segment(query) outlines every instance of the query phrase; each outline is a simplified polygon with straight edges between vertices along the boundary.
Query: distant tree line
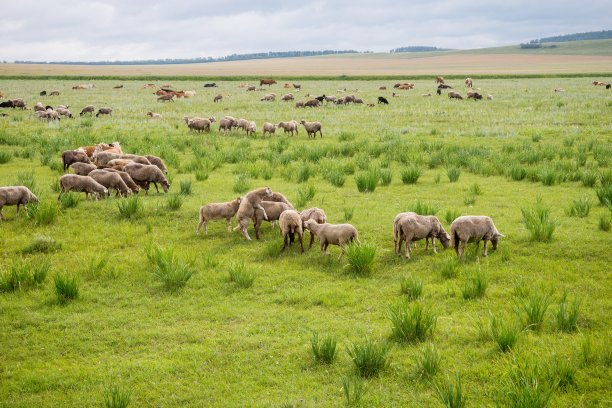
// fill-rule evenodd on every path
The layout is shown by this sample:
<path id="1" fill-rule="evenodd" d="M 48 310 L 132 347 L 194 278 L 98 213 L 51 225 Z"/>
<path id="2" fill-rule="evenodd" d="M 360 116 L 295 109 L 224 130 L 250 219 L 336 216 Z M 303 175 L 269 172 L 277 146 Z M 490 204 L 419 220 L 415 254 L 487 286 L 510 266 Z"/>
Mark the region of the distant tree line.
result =
<path id="1" fill-rule="evenodd" d="M 243 54 L 233 54 L 226 56 L 217 58 L 207 57 L 192 58 L 172 59 L 168 58 L 164 59 L 133 60 L 129 61 L 51 61 L 53 62 L 41 61 L 17 60 L 14 63 L 29 64 L 59 64 L 82 65 L 147 65 L 170 64 L 182 64 L 203 63 L 244 60 L 278 58 L 297 57 L 314 56 L 336 54 L 358 53 L 358 51 L 352 50 L 323 50 L 319 51 L 294 51 L 270 52 Z"/>
<path id="2" fill-rule="evenodd" d="M 408 46 L 404 47 L 397 48 L 390 50 L 391 53 L 412 52 L 419 52 L 440 51 L 445 51 L 449 49 L 446 49 L 429 46 Z"/>
<path id="3" fill-rule="evenodd" d="M 598 31 L 571 34 L 548 37 L 532 40 L 528 43 L 521 43 L 520 47 L 524 49 L 547 48 L 556 47 L 554 46 L 544 46 L 543 43 L 576 41 L 606 39 L 612 39 L 612 30 L 604 30 Z"/>

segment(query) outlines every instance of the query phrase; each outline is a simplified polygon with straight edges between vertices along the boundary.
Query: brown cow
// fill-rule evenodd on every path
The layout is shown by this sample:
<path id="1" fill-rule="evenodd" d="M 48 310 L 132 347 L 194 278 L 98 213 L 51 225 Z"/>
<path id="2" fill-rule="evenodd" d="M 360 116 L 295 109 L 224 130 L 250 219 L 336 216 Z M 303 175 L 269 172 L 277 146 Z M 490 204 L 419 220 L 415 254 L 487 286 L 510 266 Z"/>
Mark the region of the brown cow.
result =
<path id="1" fill-rule="evenodd" d="M 471 98 L 475 100 L 480 100 L 482 99 L 482 95 L 480 93 L 473 91 L 468 91 L 467 94 L 467 98 L 469 99 Z"/>
<path id="2" fill-rule="evenodd" d="M 438 84 L 444 84 L 444 77 L 440 76 L 437 76 L 435 80 L 435 83 Z"/>
<path id="3" fill-rule="evenodd" d="M 462 100 L 463 98 L 459 93 L 452 91 L 448 93 L 449 98 L 452 99 L 457 99 Z"/>
<path id="4" fill-rule="evenodd" d="M 270 86 L 277 83 L 275 80 L 271 79 L 260 79 L 260 86 L 265 85 L 263 84 Z"/>
<path id="5" fill-rule="evenodd" d="M 472 79 L 468 77 L 469 78 L 466 78 L 464 82 L 467 87 L 471 88 L 473 87 L 473 83 Z"/>

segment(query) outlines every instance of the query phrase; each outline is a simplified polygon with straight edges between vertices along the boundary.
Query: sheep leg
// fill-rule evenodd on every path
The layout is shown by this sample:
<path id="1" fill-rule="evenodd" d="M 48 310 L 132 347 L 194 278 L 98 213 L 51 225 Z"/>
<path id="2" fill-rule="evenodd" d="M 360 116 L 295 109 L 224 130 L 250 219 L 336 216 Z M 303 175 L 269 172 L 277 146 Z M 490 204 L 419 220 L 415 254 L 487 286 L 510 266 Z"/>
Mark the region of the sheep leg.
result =
<path id="1" fill-rule="evenodd" d="M 487 252 L 487 248 L 488 240 L 485 239 L 484 242 L 484 251 L 483 256 L 486 257 L 488 256 Z"/>
<path id="2" fill-rule="evenodd" d="M 459 255 L 463 260 L 464 256 L 464 253 L 467 241 L 461 241 L 459 248 L 458 256 Z"/>
<path id="3" fill-rule="evenodd" d="M 269 219 L 266 212 L 264 206 L 263 208 L 260 204 L 256 204 L 252 207 L 258 209 L 259 209 L 263 211 L 264 218 L 267 222 Z"/>
<path id="4" fill-rule="evenodd" d="M 345 250 L 345 245 L 339 245 L 340 247 L 341 252 L 338 258 L 338 260 L 339 262 L 342 258 L 344 254 Z"/>
<path id="5" fill-rule="evenodd" d="M 17 203 L 16 214 L 17 218 L 19 216 L 20 204 L 21 203 Z"/>
<path id="6" fill-rule="evenodd" d="M 403 236 L 401 235 L 399 235 L 398 243 L 397 248 L 396 254 L 399 256 L 401 256 L 401 250 L 402 244 L 405 240 Z"/>
<path id="7" fill-rule="evenodd" d="M 288 234 L 285 234 L 284 237 L 283 242 L 283 246 L 281 250 L 281 252 L 284 252 L 288 244 Z"/>
<path id="8" fill-rule="evenodd" d="M 228 232 L 231 232 L 232 229 L 231 224 L 231 217 L 226 219 L 227 223 L 227 228 Z"/>
<path id="9" fill-rule="evenodd" d="M 298 233 L 298 235 L 300 243 L 301 248 L 301 252 L 304 253 L 303 238 L 303 233 Z"/>
<path id="10" fill-rule="evenodd" d="M 309 249 L 311 248 L 314 242 L 314 234 L 311 230 L 310 233 L 310 242 Z"/>
<path id="11" fill-rule="evenodd" d="M 434 255 L 435 254 L 437 253 L 435 242 L 435 238 L 433 237 L 431 238 Z"/>
<path id="12" fill-rule="evenodd" d="M 411 241 L 410 239 L 406 239 L 405 246 L 405 257 L 406 259 L 410 259 L 410 245 Z"/>
<path id="13" fill-rule="evenodd" d="M 153 183 L 156 189 L 156 191 L 159 195 L 159 191 L 157 183 L 154 181 L 153 182 Z"/>
<path id="14" fill-rule="evenodd" d="M 3 215 L 2 212 L 3 207 L 0 207 L 0 221 L 6 220 L 5 219 Z"/>
<path id="15" fill-rule="evenodd" d="M 260 227 L 262 223 L 262 220 L 260 219 L 256 219 L 254 223 L 254 226 L 256 234 L 256 239 L 260 240 Z"/>

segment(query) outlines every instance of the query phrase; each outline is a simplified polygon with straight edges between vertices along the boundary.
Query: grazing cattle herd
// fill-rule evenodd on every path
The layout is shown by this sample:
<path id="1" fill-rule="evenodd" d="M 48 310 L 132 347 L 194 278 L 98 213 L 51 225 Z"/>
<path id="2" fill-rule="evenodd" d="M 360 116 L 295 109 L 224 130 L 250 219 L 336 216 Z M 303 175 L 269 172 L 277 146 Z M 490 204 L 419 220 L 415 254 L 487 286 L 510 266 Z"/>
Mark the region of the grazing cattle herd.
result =
<path id="1" fill-rule="evenodd" d="M 309 230 L 311 247 L 316 236 L 319 240 L 321 251 L 326 253 L 329 244 L 341 247 L 340 259 L 350 241 L 360 245 L 357 229 L 352 224 L 328 224 L 324 210 L 315 207 L 298 212 L 282 193 L 272 191 L 270 187 L 263 187 L 227 202 L 206 204 L 200 208 L 197 234 L 203 226 L 206 235 L 209 220 L 225 219 L 230 231 L 232 218 L 237 217 L 238 224 L 233 230 L 240 230 L 245 240 L 251 240 L 247 228 L 253 222 L 256 238 L 260 240 L 260 228 L 263 221 L 278 222 L 283 240 L 283 251 L 292 243 L 297 235 L 303 253 L 303 233 Z M 61 156 L 64 173 L 73 168 L 74 174 L 66 174 L 59 178 L 59 198 L 69 191 L 82 192 L 96 200 L 109 196 L 109 190 L 115 190 L 117 195 L 126 196 L 139 193 L 142 187 L 147 195 L 151 182 L 159 193 L 158 182 L 166 193 L 171 186 L 165 175 L 169 171 L 161 158 L 150 155 L 125 154 L 118 142 L 81 147 L 63 152 Z M 467 242 L 485 242 L 483 255 L 487 257 L 487 247 L 489 240 L 495 250 L 502 234 L 498 232 L 491 218 L 486 216 L 460 216 L 450 224 L 450 234 L 446 232 L 438 218 L 407 212 L 398 214 L 393 221 L 394 254 L 401 255 L 401 245 L 405 244 L 405 258 L 410 259 L 410 244 L 425 238 L 427 251 L 430 241 L 436 253 L 435 239 L 439 240 L 444 248 L 453 247 L 459 257 L 463 257 Z M 273 135 L 279 127 L 287 134 L 299 136 L 299 123 L 303 126 L 309 138 L 322 137 L 322 123 L 315 121 L 292 120 L 275 123 L 265 122 L 262 127 L 263 135 Z M 38 202 L 38 198 L 25 186 L 0 187 L 0 220 L 4 220 L 2 207 L 17 205 L 17 216 L 20 206 Z M 296 102 L 296 108 L 319 107 L 329 105 L 363 104 L 363 100 L 352 94 L 341 97 L 322 95 L 314 97 L 307 94 L 311 99 Z M 226 115 L 219 122 L 218 132 L 226 133 L 238 129 L 245 132 L 247 136 L 256 134 L 257 126 L 254 121 Z M 59 121 L 61 117 L 74 118 L 68 106 L 58 105 L 55 109 L 38 101 L 33 108 L 38 120 Z M 196 91 L 173 91 L 168 83 L 155 92 L 158 102 L 174 102 L 174 99 L 195 97 Z M 205 118 L 183 116 L 189 132 L 210 132 L 212 124 L 217 122 L 214 117 Z M 449 99 L 463 100 L 463 96 L 439 76 L 435 78 L 438 96 L 446 89 Z M 109 107 L 96 108 L 87 104 L 78 115 L 112 116 L 113 109 Z M 473 86 L 473 78 L 466 78 L 467 99 L 480 100 L 484 97 Z M 0 108 L 28 109 L 23 99 L 10 99 L 0 103 Z M 392 89 L 411 90 L 416 86 L 412 83 L 396 83 Z M 80 84 L 71 88 L 75 90 L 89 90 L 97 88 L 94 84 Z M 275 93 L 266 93 L 260 101 L 275 102 Z M 55 90 L 48 93 L 44 89 L 39 96 L 60 96 L 60 91 Z M 260 79 L 259 86 L 276 84 L 275 79 Z M 301 91 L 301 85 L 285 83 L 283 88 Z M 296 97 L 290 93 L 282 96 L 281 102 L 293 101 Z M 592 81 L 593 86 L 604 86 L 610 90 L 610 83 Z M 377 104 L 388 105 L 389 101 L 383 96 L 378 96 Z M 160 114 L 149 111 L 146 115 L 151 118 L 162 119 Z M 240 84 L 249 92 L 259 89 L 247 84 Z M 223 94 L 214 96 L 214 102 L 222 103 Z M 217 87 L 216 83 L 206 83 L 204 88 Z M 155 84 L 145 84 L 143 88 L 157 88 Z M 378 90 L 386 90 L 387 86 L 380 86 Z M 487 99 L 492 100 L 493 96 L 488 94 Z M 373 102 L 366 105 L 374 108 Z M 122 85 L 112 88 L 122 89 Z M 431 96 L 430 92 L 421 96 Z"/>

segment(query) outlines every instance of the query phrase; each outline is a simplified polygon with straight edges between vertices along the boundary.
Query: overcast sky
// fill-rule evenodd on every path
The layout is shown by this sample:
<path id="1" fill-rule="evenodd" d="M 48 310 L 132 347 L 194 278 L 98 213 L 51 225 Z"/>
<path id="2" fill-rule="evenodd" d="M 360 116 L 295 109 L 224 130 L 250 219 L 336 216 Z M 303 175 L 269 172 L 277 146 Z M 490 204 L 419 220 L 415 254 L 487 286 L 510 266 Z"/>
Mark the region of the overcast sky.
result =
<path id="1" fill-rule="evenodd" d="M 0 0 L 0 60 L 77 61 L 212 57 L 255 52 L 298 50 L 345 49 L 377 52 L 408 45 L 424 45 L 448 48 L 477 48 L 512 44 L 552 35 L 610 29 L 610 0 L 569 1 L 561 0 L 437 0 L 426 1 L 356 0 L 313 0 L 307 1 L 257 0 L 253 1 L 141 0 L 70 1 Z"/>

